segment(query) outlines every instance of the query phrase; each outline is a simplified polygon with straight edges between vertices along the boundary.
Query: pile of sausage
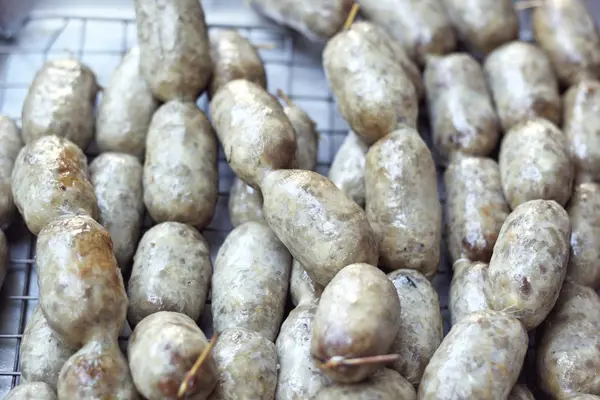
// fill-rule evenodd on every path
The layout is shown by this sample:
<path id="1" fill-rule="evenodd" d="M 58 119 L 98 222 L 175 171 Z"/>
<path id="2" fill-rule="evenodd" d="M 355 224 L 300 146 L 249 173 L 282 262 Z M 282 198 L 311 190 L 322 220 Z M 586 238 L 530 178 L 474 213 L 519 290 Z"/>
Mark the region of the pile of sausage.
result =
<path id="1" fill-rule="evenodd" d="M 0 228 L 6 229 L 18 212 L 37 239 L 35 250 L 40 302 L 27 323 L 20 350 L 21 382 L 6 399 L 387 399 L 534 399 L 532 392 L 520 381 L 532 330 L 536 329 L 535 371 L 524 371 L 543 395 L 559 399 L 600 399 L 600 209 L 600 34 L 582 0 L 542 0 L 531 13 L 537 45 L 519 40 L 519 14 L 511 0 L 359 0 L 363 20 L 353 22 L 356 9 L 351 0 L 248 1 L 257 11 L 315 41 L 324 41 L 323 66 L 339 111 L 351 128 L 326 177 L 315 172 L 319 137 L 315 122 L 284 93 L 268 94 L 266 70 L 257 48 L 235 30 L 208 30 L 199 0 L 135 1 L 138 46 L 127 53 L 103 90 L 89 67 L 74 59 L 48 61 L 36 75 L 23 106 L 21 130 L 7 117 L 0 117 Z M 217 160 L 219 143 L 235 176 L 228 203 L 233 228 L 211 262 L 209 245 L 201 232 L 213 219 L 219 188 Z M 443 229 L 454 269 L 448 301 L 452 327 L 445 338 L 438 295 L 431 282 L 439 266 Z M 431 152 L 418 132 L 419 102 L 425 103 L 435 147 Z M 0 230 L 0 279 L 7 273 L 7 240 Z M 434 155 L 444 169 L 445 208 L 440 201 Z M 196 322 L 209 311 L 215 335 L 209 340 Z M 127 322 L 133 330 L 124 355 L 119 346 L 119 335 Z M 210 120 L 194 103 L 206 91 L 210 100 Z M 89 165 L 84 152 L 93 140 L 101 153 Z M 155 225 L 141 234 L 145 209 Z M 102 89 L 102 99 L 96 112 L 96 97 Z M 460 43 L 474 55 L 456 50 Z M 294 308 L 287 314 L 288 293 Z M 490 157 L 499 146 L 497 161 Z"/>

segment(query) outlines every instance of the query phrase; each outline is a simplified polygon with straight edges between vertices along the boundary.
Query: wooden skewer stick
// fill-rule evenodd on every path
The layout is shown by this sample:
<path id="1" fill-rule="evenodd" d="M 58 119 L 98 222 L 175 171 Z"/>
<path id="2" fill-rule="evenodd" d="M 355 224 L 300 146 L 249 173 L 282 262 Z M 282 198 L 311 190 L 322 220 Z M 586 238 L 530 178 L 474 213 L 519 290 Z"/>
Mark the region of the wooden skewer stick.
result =
<path id="1" fill-rule="evenodd" d="M 285 103 L 289 106 L 293 106 L 294 104 L 292 101 L 281 89 L 277 89 L 277 95 L 284 100 Z"/>
<path id="2" fill-rule="evenodd" d="M 358 3 L 354 3 L 351 9 L 347 19 L 344 25 L 344 30 L 348 29 L 353 23 L 358 13 L 360 7 Z"/>
<path id="3" fill-rule="evenodd" d="M 186 375 L 179 388 L 178 393 L 178 398 L 183 398 L 189 388 L 190 381 L 195 377 L 201 367 L 208 357 L 211 351 L 215 345 L 218 338 L 218 334 L 215 334 L 209 343 L 202 352 L 199 356 L 190 370 Z"/>
<path id="4" fill-rule="evenodd" d="M 346 359 L 346 358 L 338 356 L 330 358 L 329 360 L 323 363 L 320 363 L 319 367 L 323 369 L 329 369 L 341 366 L 355 366 L 362 365 L 381 364 L 385 364 L 390 363 L 396 361 L 400 358 L 400 354 L 389 354 L 387 355 L 381 355 L 365 357 L 353 358 Z"/>

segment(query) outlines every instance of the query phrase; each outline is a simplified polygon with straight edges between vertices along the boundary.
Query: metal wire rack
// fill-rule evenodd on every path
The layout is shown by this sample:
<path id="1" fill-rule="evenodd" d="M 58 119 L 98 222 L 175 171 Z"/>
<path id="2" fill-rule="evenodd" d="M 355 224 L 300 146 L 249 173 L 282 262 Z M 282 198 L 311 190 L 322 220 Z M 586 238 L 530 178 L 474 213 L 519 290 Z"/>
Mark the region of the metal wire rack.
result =
<path id="1" fill-rule="evenodd" d="M 18 37 L 10 42 L 0 42 L 0 113 L 13 118 L 19 123 L 23 100 L 35 73 L 47 59 L 70 57 L 79 58 L 94 70 L 101 85 L 106 85 L 111 73 L 127 50 L 136 44 L 135 23 L 131 15 L 122 18 L 95 16 L 47 16 L 34 15 L 27 23 Z M 318 157 L 317 172 L 326 175 L 332 160 L 348 131 L 346 123 L 339 115 L 327 85 L 320 61 L 321 49 L 286 30 L 255 25 L 212 24 L 211 28 L 237 28 L 254 43 L 267 43 L 275 45 L 273 49 L 261 49 L 261 55 L 266 65 L 269 91 L 273 93 L 278 89 L 284 90 L 293 101 L 308 112 L 317 124 L 321 136 Z M 6 280 L 0 292 L 0 397 L 4 395 L 19 382 L 20 375 L 19 354 L 21 338 L 28 318 L 37 304 L 38 295 L 37 276 L 35 269 L 35 237 L 29 233 L 24 223 L 19 219 L 6 231 L 10 247 L 10 264 Z M 227 211 L 228 193 L 234 176 L 220 148 L 219 161 L 219 199 L 213 221 L 203 233 L 210 245 L 213 261 L 220 246 L 232 227 Z M 447 295 L 450 277 L 447 259 L 443 250 L 439 274 L 433 280 L 439 294 L 447 332 L 449 328 L 448 322 Z M 208 102 L 204 95 L 198 101 L 199 107 L 206 111 Z M 97 152 L 93 143 L 87 153 L 91 159 Z M 125 344 L 130 332 L 127 327 L 120 338 Z M 200 326 L 203 322 L 210 324 L 210 315 L 201 316 Z M 439 179 L 439 192 L 443 201 L 444 190 Z M 152 224 L 146 219 L 146 229 Z"/>

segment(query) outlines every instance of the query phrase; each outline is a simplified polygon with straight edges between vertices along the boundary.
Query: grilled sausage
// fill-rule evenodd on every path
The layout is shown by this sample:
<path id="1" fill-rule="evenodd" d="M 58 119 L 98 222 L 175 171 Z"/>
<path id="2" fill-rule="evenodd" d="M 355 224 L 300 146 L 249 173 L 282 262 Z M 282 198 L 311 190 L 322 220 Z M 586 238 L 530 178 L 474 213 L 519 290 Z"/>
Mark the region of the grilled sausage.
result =
<path id="1" fill-rule="evenodd" d="M 484 70 L 495 104 L 502 128 L 506 132 L 515 125 L 526 120 L 538 117 L 545 118 L 558 125 L 561 121 L 561 104 L 558 89 L 558 83 L 550 62 L 544 51 L 533 44 L 520 41 L 514 41 L 501 46 L 488 55 L 484 64 Z"/>
<path id="2" fill-rule="evenodd" d="M 232 328 L 226 330 L 220 335 L 212 353 L 215 361 L 218 378 L 218 382 L 215 389 L 208 399 L 212 400 L 246 399 L 269 400 L 274 399 L 277 382 L 277 372 L 278 360 L 275 345 L 257 333 L 243 328 Z"/>
<path id="3" fill-rule="evenodd" d="M 148 316 L 137 325 L 130 338 L 128 349 L 128 358 L 132 376 L 136 387 L 143 396 L 150 400 L 174 400 L 178 399 L 177 393 L 184 378 L 195 362 L 209 344 L 204 334 L 192 319 L 183 314 L 165 311 L 161 311 Z M 193 383 L 184 395 L 191 399 L 198 400 L 206 400 L 217 384 L 217 372 L 215 363 L 212 355 L 208 354 L 201 367 L 198 374 L 192 379 Z"/>
<path id="4" fill-rule="evenodd" d="M 248 221 L 265 222 L 264 216 L 262 211 L 263 199 L 259 190 L 253 188 L 245 183 L 237 177 L 235 177 L 229 193 L 228 207 L 230 219 L 233 226 L 236 227 Z"/>
<path id="5" fill-rule="evenodd" d="M 243 80 L 234 80 L 224 85 L 214 97 L 210 105 L 211 117 L 220 141 L 223 146 L 226 158 L 232 169 L 238 177 L 255 189 L 259 189 L 260 182 L 268 171 L 288 167 L 294 156 L 296 149 L 296 143 L 294 129 L 278 101 L 259 86 L 249 81 Z"/>
<path id="6" fill-rule="evenodd" d="M 400 358 L 391 367 L 399 373 L 413 385 L 418 386 L 425 368 L 443 339 L 443 321 L 437 292 L 427 278 L 417 271 L 404 269 L 391 272 L 388 277 L 394 285 L 401 303 L 400 328 L 389 352 L 399 354 Z"/>
<path id="7" fill-rule="evenodd" d="M 353 0 L 306 0 L 300 3 L 293 0 L 249 0 L 249 5 L 253 7 L 257 12 L 269 18 L 282 25 L 287 26 L 299 32 L 310 40 L 316 41 L 320 41 L 328 39 L 340 30 L 346 20 L 352 6 Z"/>
<path id="8" fill-rule="evenodd" d="M 92 340 L 85 344 L 77 353 L 67 360 L 60 372 L 58 380 L 58 399 L 75 399 L 79 400 L 112 398 L 127 400 L 139 400 L 139 396 L 134 386 L 127 362 L 119 347 L 115 336 Z"/>
<path id="9" fill-rule="evenodd" d="M 99 106 L 96 124 L 96 142 L 100 152 L 121 152 L 133 155 L 141 159 L 144 157 L 148 130 L 152 116 L 158 106 L 158 101 L 154 98 L 146 81 L 140 73 L 140 51 L 138 47 L 134 47 L 128 52 L 112 75 L 109 84 L 105 89 Z"/>
<path id="10" fill-rule="evenodd" d="M 212 98 L 216 92 L 229 81 L 240 79 L 245 79 L 252 82 L 266 89 L 267 81 L 266 74 L 263 62 L 258 52 L 249 40 L 234 30 L 220 29 L 210 33 L 211 55 L 213 63 L 213 72 L 209 89 L 209 94 Z"/>
<path id="11" fill-rule="evenodd" d="M 458 38 L 465 42 L 471 51 L 481 54 L 488 54 L 496 48 L 505 43 L 518 39 L 519 33 L 519 18 L 512 0 L 441 0 L 457 33 Z"/>
<path id="12" fill-rule="evenodd" d="M 598 333 L 600 326 L 600 296 L 592 289 L 566 280 L 561 291 L 559 299 L 544 325 L 536 352 L 537 360 L 537 374 L 541 389 L 554 398 L 570 398 L 576 394 L 589 394 L 600 395 L 600 382 L 597 372 L 600 368 L 600 337 Z"/>
<path id="13" fill-rule="evenodd" d="M 576 186 L 567 209 L 572 227 L 570 242 L 570 253 L 567 275 L 574 282 L 594 288 L 600 288 L 600 244 L 597 239 L 600 235 L 600 184 L 584 183 Z"/>
<path id="14" fill-rule="evenodd" d="M 381 26 L 393 37 L 402 44 L 410 57 L 416 60 L 421 64 L 425 64 L 426 54 L 443 54 L 451 52 L 456 46 L 456 39 L 454 31 L 447 14 L 440 0 L 359 0 L 361 11 L 368 19 Z"/>
<path id="15" fill-rule="evenodd" d="M 314 318 L 311 346 L 311 353 L 318 366 L 331 380 L 342 383 L 357 383 L 373 375 L 382 365 L 372 363 L 349 365 L 344 363 L 344 359 L 386 355 L 400 328 L 400 301 L 394 285 L 381 270 L 367 264 L 352 264 L 341 270 L 324 289 Z"/>
<path id="16" fill-rule="evenodd" d="M 99 209 L 99 221 L 108 231 L 113 241 L 113 250 L 118 263 L 122 271 L 127 275 L 139 239 L 144 210 L 142 180 L 142 165 L 137 158 L 129 154 L 111 153 L 103 153 L 90 164 L 90 180 L 94 187 Z"/>
<path id="17" fill-rule="evenodd" d="M 24 101 L 22 113 L 22 136 L 26 145 L 43 136 L 54 135 L 68 139 L 85 151 L 94 137 L 94 108 L 99 87 L 94 74 L 90 68 L 77 60 L 48 60 L 37 73 L 31 85 Z"/>
<path id="18" fill-rule="evenodd" d="M 61 343 L 49 326 L 40 308 L 36 307 L 26 325 L 24 330 L 20 348 L 21 380 L 29 382 L 42 382 L 50 386 L 56 392 L 59 374 L 61 369 L 65 363 L 75 352 L 75 350 Z"/>
<path id="19" fill-rule="evenodd" d="M 365 157 L 369 147 L 353 131 L 349 131 L 341 146 L 335 156 L 332 162 L 329 170 L 328 177 L 337 187 L 360 206 L 364 208 L 366 192 L 365 185 Z"/>
<path id="20" fill-rule="evenodd" d="M 584 0 L 546 0 L 535 7 L 532 16 L 532 25 L 535 39 L 548 54 L 558 76 L 566 86 L 570 86 L 586 78 L 600 79 L 600 35 L 593 17 L 586 8 Z"/>
<path id="21" fill-rule="evenodd" d="M 0 115 L 0 143 L 3 143 L 0 147 L 0 229 L 6 229 L 12 221 L 16 212 L 16 207 L 14 203 L 11 186 L 11 176 L 15 162 L 19 152 L 23 145 L 18 128 L 10 118 Z"/>
<path id="22" fill-rule="evenodd" d="M 453 277 L 450 285 L 449 298 L 449 308 L 452 326 L 456 324 L 468 315 L 480 311 L 488 310 L 489 308 L 483 289 L 485 275 L 489 264 L 478 262 L 473 262 L 466 259 L 459 259 L 453 265 Z"/>
<path id="23" fill-rule="evenodd" d="M 552 123 L 543 119 L 534 119 L 515 126 L 507 134 L 502 142 L 499 157 L 499 164 L 504 194 L 507 201 L 512 209 L 530 200 L 541 199 L 554 200 L 563 206 L 568 202 L 571 194 L 574 171 L 569 155 L 567 142 L 562 132 Z"/>
<path id="24" fill-rule="evenodd" d="M 371 147 L 366 156 L 365 180 L 366 186 L 366 211 L 367 217 L 380 241 L 380 265 L 390 269 L 410 268 L 418 270 L 430 279 L 435 274 L 439 262 L 442 221 L 442 212 L 438 194 L 436 169 L 431 153 L 415 129 L 403 127 L 386 136 Z M 411 187 L 410 191 L 398 189 Z"/>
<path id="25" fill-rule="evenodd" d="M 55 393 L 50 386 L 42 382 L 26 382 L 14 387 L 7 395 L 3 400 L 56 400 L 57 398 Z"/>
<path id="26" fill-rule="evenodd" d="M 126 363 L 118 346 L 117 337 L 124 325 L 127 306 L 127 299 L 120 270 L 112 250 L 112 242 L 108 232 L 98 223 L 88 216 L 66 216 L 54 220 L 40 232 L 36 246 L 36 265 L 38 273 L 39 295 L 39 304 L 50 328 L 55 332 L 62 343 L 73 348 L 83 347 L 64 363 L 59 375 L 57 387 L 59 398 L 80 399 L 99 398 L 115 394 L 120 399 L 138 399 Z"/>
<path id="27" fill-rule="evenodd" d="M 168 1 L 164 0 L 154 1 L 134 0 L 137 34 L 140 51 L 140 70 L 155 97 L 163 101 L 178 100 L 194 102 L 201 92 L 205 90 L 208 85 L 212 70 L 212 63 L 210 53 L 210 47 L 202 4 L 195 0 L 188 0 Z"/>
<path id="28" fill-rule="evenodd" d="M 289 252 L 268 226 L 254 222 L 248 222 L 233 230 L 220 248 L 216 259 L 212 281 L 212 311 L 214 328 L 217 333 L 229 328 L 245 328 L 257 332 L 270 341 L 274 341 L 282 321 L 289 281 L 292 260 Z"/>
<path id="29" fill-rule="evenodd" d="M 290 121 L 294 129 L 297 144 L 295 154 L 290 166 L 295 169 L 314 170 L 316 166 L 317 162 L 319 134 L 316 130 L 316 124 L 307 113 L 291 101 L 283 92 L 279 91 L 279 95 L 285 100 L 284 112 Z"/>
<path id="30" fill-rule="evenodd" d="M 201 229 L 208 225 L 212 219 L 218 195 L 217 141 L 207 117 L 195 104 L 172 101 L 160 107 L 152 118 L 147 140 L 146 158 L 143 172 L 144 202 L 152 219 L 156 222 L 175 221 L 189 224 Z"/>
<path id="31" fill-rule="evenodd" d="M 499 166 L 493 159 L 465 156 L 454 160 L 446 170 L 444 175 L 446 192 L 446 216 L 448 235 L 448 246 L 453 263 L 462 257 L 474 261 L 489 262 L 494 246 L 503 223 L 509 213 L 508 206 L 504 197 Z"/>
<path id="32" fill-rule="evenodd" d="M 319 391 L 315 397 L 315 400 L 369 400 L 373 399 L 388 400 L 395 400 L 399 399 L 406 400 L 416 400 L 416 395 L 415 390 L 409 382 L 396 372 L 390 369 L 384 368 L 364 382 L 351 384 L 335 384 L 324 388 Z"/>
<path id="33" fill-rule="evenodd" d="M 436 352 L 425 370 L 418 392 L 418 400 L 437 399 L 506 399 L 517 380 L 524 361 L 528 343 L 527 332 L 519 321 L 505 313 L 488 310 L 470 314 L 454 325 Z"/>
<path id="34" fill-rule="evenodd" d="M 424 94 L 424 89 L 420 70 L 416 63 L 412 60 L 404 50 L 401 44 L 399 43 L 383 29 L 373 23 L 366 21 L 357 21 L 352 25 L 352 29 L 362 34 L 366 39 L 370 41 L 378 48 L 383 51 L 388 51 L 390 56 L 394 59 L 397 64 L 401 65 L 403 69 L 413 84 L 416 94 L 420 100 Z"/>
<path id="35" fill-rule="evenodd" d="M 564 107 L 564 133 L 568 140 L 570 155 L 576 169 L 576 182 L 586 182 L 591 181 L 600 182 L 600 82 L 593 80 L 584 80 L 570 88 L 565 94 L 563 103 Z"/>
<path id="36" fill-rule="evenodd" d="M 569 240 L 571 233 L 571 226 L 567 212 L 557 202 L 544 200 L 532 200 L 517 207 L 508 217 L 502 227 L 485 277 L 484 291 L 488 304 L 492 309 L 506 312 L 521 320 L 527 329 L 531 329 L 539 325 L 546 317 L 554 305 L 566 274 L 569 255 Z"/>
<path id="37" fill-rule="evenodd" d="M 441 57 L 429 57 L 426 66 L 424 77 L 427 96 L 429 113 L 431 120 L 434 144 L 443 161 L 447 162 L 455 152 L 481 156 L 487 156 L 495 149 L 499 135 L 499 124 L 486 83 L 483 71 L 478 62 L 471 56 L 465 53 L 455 53 Z"/>
<path id="38" fill-rule="evenodd" d="M 292 302 L 295 306 L 310 303 L 317 302 L 321 295 L 323 287 L 317 284 L 308 274 L 302 265 L 297 260 L 293 260 L 290 281 L 290 291 Z"/>
<path id="39" fill-rule="evenodd" d="M 325 286 L 343 268 L 350 264 L 364 262 L 376 265 L 378 257 L 377 241 L 365 214 L 361 208 L 341 192 L 326 178 L 312 171 L 294 170 L 279 170 L 268 174 L 262 184 L 262 191 L 264 198 L 263 210 L 266 220 L 277 236 L 289 250 L 293 257 L 301 263 L 309 275 L 318 285 Z"/>
<path id="40" fill-rule="evenodd" d="M 342 117 L 347 121 L 353 131 L 370 144 L 383 137 L 403 123 L 415 127 L 418 114 L 418 96 L 408 75 L 386 47 L 373 43 L 370 35 L 364 33 L 362 29 L 351 26 L 328 41 L 323 53 L 323 64 L 328 81 Z"/>
<path id="41" fill-rule="evenodd" d="M 86 158 L 82 151 L 69 140 L 55 136 L 45 136 L 27 145 L 18 154 L 12 174 L 12 190 L 15 203 L 31 232 L 36 235 L 53 220 L 64 215 L 88 215 L 96 219 L 98 215 L 98 207 L 94 189 L 88 179 L 88 170 Z"/>
<path id="42" fill-rule="evenodd" d="M 279 373 L 275 400 L 301 400 L 315 397 L 316 393 L 329 381 L 312 360 L 311 351 L 311 342 L 316 304 L 312 303 L 303 303 L 291 311 L 283 323 L 276 341 L 276 347 L 279 364 Z"/>
<path id="43" fill-rule="evenodd" d="M 50 327 L 64 344 L 77 349 L 100 332 L 116 338 L 123 327 L 128 303 L 121 274 L 112 251 L 112 242 L 108 232 L 99 224 L 87 216 L 67 216 L 56 219 L 46 226 L 39 234 L 36 246 L 36 266 L 38 274 L 39 294 L 39 304 Z"/>
<path id="44" fill-rule="evenodd" d="M 197 321 L 204 308 L 209 288 L 212 271 L 209 246 L 203 236 L 194 228 L 188 225 L 176 222 L 166 222 L 154 226 L 145 233 L 136 251 L 133 268 L 127 291 L 129 300 L 128 319 L 131 327 L 135 327 L 144 317 L 159 311 L 170 311 L 182 313 Z"/>

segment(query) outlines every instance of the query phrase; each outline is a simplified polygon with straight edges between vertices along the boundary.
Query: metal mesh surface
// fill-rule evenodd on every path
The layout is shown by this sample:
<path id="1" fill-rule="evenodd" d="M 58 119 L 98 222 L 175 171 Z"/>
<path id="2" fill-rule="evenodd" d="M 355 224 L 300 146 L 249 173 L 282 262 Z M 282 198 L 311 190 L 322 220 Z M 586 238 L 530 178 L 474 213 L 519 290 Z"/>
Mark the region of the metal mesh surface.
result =
<path id="1" fill-rule="evenodd" d="M 0 42 L 0 114 L 5 114 L 19 122 L 23 102 L 30 84 L 36 72 L 47 59 L 77 57 L 90 66 L 97 76 L 100 85 L 105 86 L 124 53 L 137 43 L 133 13 L 126 13 L 126 17 L 101 16 L 87 17 L 76 15 L 65 16 L 33 15 L 15 40 L 10 42 Z M 321 48 L 288 31 L 273 27 L 234 25 L 255 44 L 273 44 L 275 48 L 260 51 L 266 65 L 269 92 L 273 93 L 280 88 L 299 106 L 306 110 L 317 125 L 320 135 L 317 172 L 326 175 L 330 165 L 348 130 L 348 126 L 338 113 L 328 88 L 321 63 Z M 19 347 L 26 321 L 37 304 L 38 293 L 37 278 L 34 264 L 35 250 L 35 237 L 29 233 L 22 220 L 18 219 L 6 232 L 10 246 L 10 264 L 6 280 L 0 292 L 0 398 L 19 382 Z M 234 176 L 220 149 L 219 158 L 219 199 L 213 221 L 203 233 L 210 245 L 213 262 L 221 244 L 232 227 L 227 210 L 228 193 Z M 446 251 L 443 251 L 438 275 L 434 279 L 434 285 L 438 291 L 445 321 L 446 333 L 449 328 L 447 306 L 449 275 Z M 228 24 L 212 23 L 207 9 L 207 16 L 210 28 L 233 27 Z M 199 325 L 210 326 L 210 315 L 203 315 Z M 207 99 L 204 95 L 197 103 L 203 110 L 207 110 Z M 93 143 L 87 153 L 92 159 L 97 152 Z M 122 344 L 125 344 L 130 331 L 126 328 L 122 336 Z M 444 191 L 440 183 L 439 189 L 442 202 Z M 424 124 L 421 133 L 428 131 Z M 423 138 L 430 144 L 429 136 Z M 146 227 L 151 224 L 147 218 Z"/>

